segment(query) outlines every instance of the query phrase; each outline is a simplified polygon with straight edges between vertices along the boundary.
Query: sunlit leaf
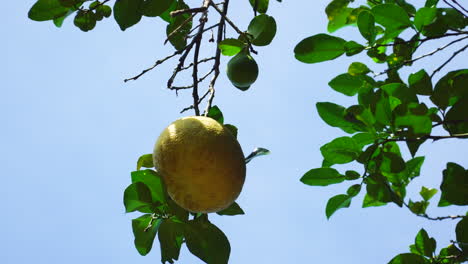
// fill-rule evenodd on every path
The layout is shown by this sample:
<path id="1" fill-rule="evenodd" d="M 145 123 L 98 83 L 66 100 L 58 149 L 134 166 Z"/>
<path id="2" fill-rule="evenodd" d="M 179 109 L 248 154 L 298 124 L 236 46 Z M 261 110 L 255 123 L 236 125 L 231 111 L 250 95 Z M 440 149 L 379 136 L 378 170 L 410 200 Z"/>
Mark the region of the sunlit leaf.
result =
<path id="1" fill-rule="evenodd" d="M 124 193 L 124 203 L 127 213 L 135 211 L 151 205 L 152 201 L 151 191 L 146 184 L 140 182 L 136 182 L 127 187 Z"/>
<path id="2" fill-rule="evenodd" d="M 353 138 L 349 137 L 339 137 L 324 145 L 320 149 L 323 156 L 326 160 L 334 164 L 343 164 L 348 163 L 354 160 L 360 155 L 361 149 Z"/>
<path id="3" fill-rule="evenodd" d="M 277 27 L 276 22 L 274 18 L 265 14 L 261 14 L 253 18 L 250 23 L 248 27 L 247 33 L 251 34 L 254 37 L 251 41 L 252 44 L 258 46 L 265 46 L 271 43 L 276 34 Z"/>
<path id="4" fill-rule="evenodd" d="M 326 207 L 326 215 L 328 220 L 338 209 L 345 208 L 349 207 L 351 203 L 351 198 L 353 198 L 349 196 L 344 194 L 340 194 L 333 197 L 328 200 Z"/>
<path id="5" fill-rule="evenodd" d="M 239 40 L 238 39 L 228 38 L 229 39 L 225 39 L 219 43 L 219 50 L 220 48 L 222 54 L 226 56 L 231 56 L 235 55 L 241 51 L 245 46 L 246 44 Z"/>
<path id="6" fill-rule="evenodd" d="M 345 48 L 344 48 L 346 41 L 340 38 L 332 36 L 325 34 L 319 34 L 307 38 L 303 40 L 298 44 L 296 46 L 294 50 L 295 56 L 299 61 L 306 63 L 316 63 L 334 59 L 340 56 L 345 52 Z"/>
<path id="7" fill-rule="evenodd" d="M 154 239 L 157 233 L 162 221 L 161 219 L 153 219 L 152 215 L 146 214 L 138 218 L 132 220 L 132 227 L 135 239 L 134 238 L 134 243 L 137 250 L 141 255 L 145 256 L 151 251 Z"/>
<path id="8" fill-rule="evenodd" d="M 345 176 L 340 174 L 336 169 L 330 168 L 319 168 L 315 169 L 311 169 L 301 178 L 301 182 L 308 185 L 315 186 L 326 186 L 332 184 L 340 183 L 344 181 L 345 180 Z"/>

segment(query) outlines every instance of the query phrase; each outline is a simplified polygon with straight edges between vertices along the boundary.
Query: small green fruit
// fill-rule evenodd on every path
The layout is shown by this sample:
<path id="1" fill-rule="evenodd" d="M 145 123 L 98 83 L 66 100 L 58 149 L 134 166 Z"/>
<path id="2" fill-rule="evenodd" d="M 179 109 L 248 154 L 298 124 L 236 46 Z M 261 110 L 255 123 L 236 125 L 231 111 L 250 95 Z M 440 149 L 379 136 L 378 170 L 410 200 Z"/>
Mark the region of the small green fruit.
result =
<path id="1" fill-rule="evenodd" d="M 257 64 L 253 58 L 247 51 L 241 51 L 230 60 L 227 65 L 227 75 L 232 84 L 237 88 L 244 91 L 248 89 L 255 81 L 257 79 L 259 70 Z"/>

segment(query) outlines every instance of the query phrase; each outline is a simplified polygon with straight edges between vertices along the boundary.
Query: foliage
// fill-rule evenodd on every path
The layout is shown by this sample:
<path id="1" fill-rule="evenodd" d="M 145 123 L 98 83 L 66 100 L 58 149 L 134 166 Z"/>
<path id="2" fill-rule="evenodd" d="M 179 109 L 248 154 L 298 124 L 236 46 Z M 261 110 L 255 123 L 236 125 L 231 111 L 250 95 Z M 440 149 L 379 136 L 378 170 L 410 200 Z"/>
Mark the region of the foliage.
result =
<path id="1" fill-rule="evenodd" d="M 419 176 L 425 157 L 416 155 L 420 146 L 429 141 L 468 138 L 468 69 L 462 69 L 450 72 L 435 81 L 434 76 L 456 56 L 466 49 L 468 19 L 461 9 L 437 7 L 439 1 L 426 1 L 424 6 L 417 8 L 403 0 L 387 0 L 367 1 L 367 5 L 350 8 L 351 0 L 332 0 L 325 11 L 329 20 L 328 27 L 329 34 L 348 25 L 355 25 L 365 42 L 361 43 L 322 33 L 308 37 L 298 43 L 294 50 L 297 60 L 306 63 L 317 63 L 335 59 L 343 55 L 352 56 L 363 52 L 377 64 L 386 64 L 387 68 L 383 73 L 375 73 L 372 66 L 359 62 L 353 62 L 346 73 L 340 74 L 328 83 L 332 89 L 347 96 L 357 97 L 357 104 L 347 107 L 330 102 L 319 102 L 316 106 L 320 117 L 330 126 L 339 128 L 350 135 L 334 139 L 320 148 L 324 160 L 321 167 L 309 170 L 301 179 L 303 183 L 313 186 L 324 186 L 348 181 L 352 184 L 344 194 L 335 195 L 329 199 L 325 209 L 326 217 L 330 218 L 337 210 L 348 207 L 359 192 L 364 189 L 363 207 L 381 206 L 393 203 L 400 207 L 406 207 L 415 215 L 431 220 L 460 219 L 456 229 L 457 240 L 436 254 L 436 242 L 423 228 L 416 236 L 415 244 L 410 247 L 411 253 L 399 254 L 388 263 L 459 263 L 468 260 L 467 241 L 467 216 L 429 217 L 426 212 L 432 198 L 438 190 L 423 186 L 420 193 L 422 200 L 414 201 L 406 197 L 406 189 L 413 179 Z M 468 169 L 450 161 L 444 171 L 440 188 L 442 194 L 437 206 L 468 205 Z M 464 41 L 465 46 L 453 52 L 452 56 L 429 75 L 425 69 L 419 69 L 409 75 L 407 82 L 401 79 L 399 72 L 416 61 L 433 55 L 456 43 Z M 433 52 L 416 57 L 417 49 L 426 42 L 435 39 L 444 39 L 457 37 Z M 332 167 L 336 164 L 347 164 L 354 162 L 362 165 L 362 173 L 347 170 L 344 174 Z M 405 144 L 412 157 L 404 158 L 399 150 Z M 448 135 L 433 135 L 439 125 L 446 131 Z M 407 41 L 400 37 L 403 32 L 411 36 Z M 430 100 L 432 105 L 425 103 Z"/>

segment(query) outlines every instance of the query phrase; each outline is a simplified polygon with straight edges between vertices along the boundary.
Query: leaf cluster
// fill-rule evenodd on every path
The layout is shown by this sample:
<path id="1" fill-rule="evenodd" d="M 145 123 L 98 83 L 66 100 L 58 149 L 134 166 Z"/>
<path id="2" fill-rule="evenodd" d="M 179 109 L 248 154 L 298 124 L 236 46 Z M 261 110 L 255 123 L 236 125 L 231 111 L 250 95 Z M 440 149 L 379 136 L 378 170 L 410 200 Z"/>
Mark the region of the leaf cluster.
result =
<path id="1" fill-rule="evenodd" d="M 305 63 L 316 63 L 333 60 L 343 55 L 352 56 L 363 52 L 377 64 L 386 64 L 387 69 L 381 73 L 374 72 L 371 66 L 358 61 L 351 63 L 346 72 L 335 77 L 327 84 L 335 91 L 357 99 L 356 104 L 346 107 L 330 102 L 320 102 L 316 105 L 319 116 L 326 124 L 340 129 L 349 135 L 336 138 L 319 148 L 323 158 L 322 167 L 310 169 L 301 179 L 304 184 L 315 186 L 324 186 L 346 182 L 350 183 L 345 193 L 332 196 L 326 205 L 325 214 L 328 219 L 341 208 L 347 208 L 360 192 L 364 193 L 362 207 L 382 206 L 391 203 L 407 208 L 416 215 L 430 220 L 461 219 L 456 231 L 458 243 L 467 239 L 464 229 L 465 216 L 430 217 L 426 212 L 432 198 L 439 190 L 422 186 L 420 194 L 422 199 L 416 202 L 406 196 L 406 189 L 413 179 L 419 176 L 425 157 L 417 155 L 420 145 L 430 141 L 468 138 L 468 69 L 452 70 L 434 82 L 434 76 L 456 56 L 466 49 L 468 19 L 458 9 L 437 7 L 438 1 L 426 1 L 425 5 L 418 8 L 403 0 L 388 0 L 368 1 L 366 5 L 351 8 L 352 0 L 332 0 L 325 10 L 329 21 L 328 26 L 329 33 L 350 25 L 355 25 L 365 42 L 361 43 L 322 33 L 305 38 L 297 44 L 294 50 L 296 59 Z M 435 255 L 435 240 L 429 238 L 423 229 L 418 235 L 410 253 L 398 255 L 389 263 L 461 263 L 468 254 L 462 246 L 459 250 L 454 244 L 441 250 L 439 255 Z M 459 205 L 468 206 L 468 171 L 459 164 L 449 162 L 441 177 L 439 206 Z M 450 58 L 430 74 L 424 69 L 413 71 L 405 81 L 400 76 L 400 70 L 416 61 L 435 55 L 456 43 L 466 43 L 461 49 L 455 51 Z M 414 56 L 422 44 L 436 39 L 441 42 L 450 37 L 458 38 L 430 53 L 419 56 Z M 348 164 L 352 162 L 362 165 L 362 171 L 347 170 L 343 173 L 332 167 L 337 164 Z M 412 156 L 408 158 L 403 157 L 400 147 L 406 147 Z M 434 135 L 435 127 L 442 127 L 446 134 Z M 405 40 L 401 36 L 403 32 L 411 37 Z"/>

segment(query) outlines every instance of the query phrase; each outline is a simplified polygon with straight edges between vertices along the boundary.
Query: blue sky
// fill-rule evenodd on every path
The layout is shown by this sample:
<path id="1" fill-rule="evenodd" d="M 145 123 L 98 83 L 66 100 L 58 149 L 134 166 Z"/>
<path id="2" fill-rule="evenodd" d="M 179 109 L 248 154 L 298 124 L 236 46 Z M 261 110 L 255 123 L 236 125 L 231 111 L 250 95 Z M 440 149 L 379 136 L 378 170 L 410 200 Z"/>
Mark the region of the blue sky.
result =
<path id="1" fill-rule="evenodd" d="M 138 214 L 125 214 L 122 199 L 123 191 L 130 182 L 130 172 L 135 169 L 136 160 L 142 154 L 150 153 L 161 130 L 174 120 L 182 116 L 178 111 L 192 103 L 190 92 L 181 92 L 178 97 L 164 86 L 176 62 L 171 61 L 134 82 L 123 83 L 123 79 L 132 76 L 172 51 L 171 47 L 162 45 L 165 35 L 165 24 L 158 19 L 145 18 L 135 26 L 122 33 L 113 19 L 103 20 L 92 32 L 84 33 L 73 26 L 70 18 L 60 30 L 48 22 L 40 23 L 27 20 L 27 12 L 34 1 L 5 1 L 0 32 L 3 37 L 0 46 L 3 52 L 0 70 L 3 81 L 0 100 L 0 163 L 3 177 L 0 195 L 4 201 L 0 221 L 0 259 L 5 263 L 158 263 L 160 258 L 158 241 L 149 256 L 141 257 L 134 248 L 130 221 Z M 211 221 L 223 230 L 229 238 L 232 247 L 230 263 L 387 263 L 395 254 L 407 252 L 421 226 L 437 239 L 439 249 L 447 245 L 454 237 L 455 221 L 433 222 L 414 216 L 408 211 L 393 205 L 377 208 L 360 209 L 363 193 L 354 199 L 351 208 L 340 210 L 327 222 L 324 212 L 327 198 L 346 191 L 349 183 L 322 188 L 303 185 L 298 179 L 308 170 L 320 166 L 322 158 L 318 147 L 345 133 L 322 122 L 315 109 L 315 102 L 328 101 L 349 105 L 356 100 L 334 92 L 327 84 L 331 78 L 346 71 L 352 61 L 369 62 L 365 57 L 341 58 L 333 62 L 309 65 L 294 60 L 293 47 L 303 38 L 326 31 L 326 18 L 323 11 L 328 1 L 271 1 L 269 13 L 275 17 L 278 24 L 278 35 L 270 46 L 258 49 L 259 79 L 247 93 L 234 88 L 223 73 L 218 82 L 215 102 L 223 111 L 226 121 L 239 127 L 239 140 L 246 155 L 256 146 L 268 148 L 273 153 L 248 163 L 246 183 L 238 202 L 247 215 L 230 217 L 210 216 Z M 420 155 L 428 153 L 421 176 L 412 183 L 407 196 L 416 201 L 422 185 L 438 188 L 447 160 L 467 167 L 468 142 L 451 140 L 423 144 Z M 230 17 L 244 29 L 252 16 L 247 6 L 247 1 L 231 1 Z M 436 58 L 431 57 L 415 65 L 431 71 L 451 54 L 447 52 Z M 464 212 L 458 207 L 438 208 L 432 205 L 427 213 L 437 216 Z M 183 246 L 179 263 L 202 263 Z M 337 34 L 364 43 L 356 29 L 347 29 Z M 466 55 L 456 59 L 446 70 L 466 67 Z M 436 46 L 429 44 L 421 52 L 433 50 Z M 189 82 L 190 77 L 179 79 L 180 85 Z M 222 68 L 224 73 L 227 58 L 223 59 Z M 193 7 L 200 1 L 188 1 Z M 438 193 L 432 203 L 440 199 Z"/>

